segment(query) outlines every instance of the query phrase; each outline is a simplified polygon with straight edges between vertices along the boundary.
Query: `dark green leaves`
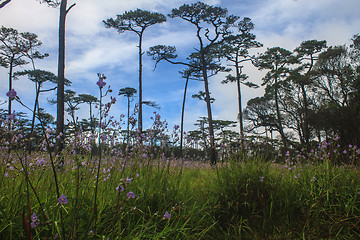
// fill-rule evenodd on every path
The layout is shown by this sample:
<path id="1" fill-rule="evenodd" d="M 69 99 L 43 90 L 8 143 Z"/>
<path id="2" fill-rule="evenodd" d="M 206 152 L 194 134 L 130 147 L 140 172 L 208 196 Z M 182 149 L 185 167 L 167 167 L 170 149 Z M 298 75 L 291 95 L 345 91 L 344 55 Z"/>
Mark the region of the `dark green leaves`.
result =
<path id="1" fill-rule="evenodd" d="M 123 95 L 129 98 L 135 95 L 133 94 L 136 94 L 137 90 L 133 88 L 129 87 L 124 88 L 120 89 L 118 95 Z"/>
<path id="2" fill-rule="evenodd" d="M 160 23 L 166 22 L 166 17 L 162 14 L 138 9 L 134 11 L 127 11 L 121 15 L 117 15 L 117 18 L 113 19 L 114 18 L 107 19 L 104 23 L 107 28 L 112 28 L 116 29 L 120 33 L 127 31 L 131 31 L 135 32 L 139 34 L 143 32 L 147 27 Z"/>

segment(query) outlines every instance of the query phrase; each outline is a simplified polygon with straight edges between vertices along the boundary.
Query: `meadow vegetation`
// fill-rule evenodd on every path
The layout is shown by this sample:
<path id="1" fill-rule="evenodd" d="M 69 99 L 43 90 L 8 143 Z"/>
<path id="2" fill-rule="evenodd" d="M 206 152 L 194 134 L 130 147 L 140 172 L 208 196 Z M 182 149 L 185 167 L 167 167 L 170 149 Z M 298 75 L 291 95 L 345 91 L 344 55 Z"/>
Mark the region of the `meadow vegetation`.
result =
<path id="1" fill-rule="evenodd" d="M 150 140 L 143 136 L 137 138 L 145 144 L 102 146 L 95 151 L 90 150 L 94 142 L 79 133 L 60 156 L 56 156 L 51 146 L 55 140 L 54 131 L 47 128 L 42 147 L 30 153 L 27 148 L 28 140 L 16 131 L 17 120 L 4 120 L 2 127 L 0 177 L 1 196 L 0 201 L 0 239 L 227 239 L 355 239 L 360 237 L 360 184 L 359 171 L 356 164 L 360 156 L 360 150 L 355 146 L 340 147 L 337 139 L 321 143 L 309 152 L 287 152 L 284 160 L 270 161 L 260 144 L 238 147 L 222 146 L 228 154 L 225 160 L 212 167 L 206 159 L 195 158 L 185 153 L 183 158 L 176 156 L 176 148 L 167 147 L 161 142 L 146 144 Z M 9 126 L 14 130 L 10 133 Z"/>

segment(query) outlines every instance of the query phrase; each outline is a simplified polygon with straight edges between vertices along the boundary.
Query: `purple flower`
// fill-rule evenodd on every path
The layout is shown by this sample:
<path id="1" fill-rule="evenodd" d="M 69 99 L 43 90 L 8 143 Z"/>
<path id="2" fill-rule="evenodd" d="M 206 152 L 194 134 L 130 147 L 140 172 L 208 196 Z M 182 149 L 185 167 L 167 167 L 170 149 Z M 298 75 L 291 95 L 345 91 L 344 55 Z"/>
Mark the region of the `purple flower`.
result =
<path id="1" fill-rule="evenodd" d="M 260 182 L 263 182 L 264 180 L 264 176 L 261 176 L 260 178 Z"/>
<path id="2" fill-rule="evenodd" d="M 134 193 L 131 191 L 127 193 L 127 197 L 130 198 L 135 198 L 136 197 Z"/>
<path id="3" fill-rule="evenodd" d="M 10 98 L 12 100 L 17 96 L 17 92 L 13 89 L 12 89 L 6 93 L 6 96 Z"/>
<path id="4" fill-rule="evenodd" d="M 128 183 L 131 183 L 132 180 L 131 180 L 128 176 L 126 180 L 124 180 Z"/>
<path id="5" fill-rule="evenodd" d="M 32 227 L 30 228 L 35 228 L 37 226 L 36 222 L 31 222 L 30 226 Z"/>
<path id="6" fill-rule="evenodd" d="M 96 84 L 101 88 L 102 88 L 106 85 L 106 81 L 105 83 L 104 80 L 101 78 L 100 77 Z"/>
<path id="7" fill-rule="evenodd" d="M 31 216 L 31 220 L 32 222 L 36 222 L 38 219 L 35 213 L 34 212 Z"/>
<path id="8" fill-rule="evenodd" d="M 40 224 L 38 219 L 35 213 L 34 212 L 31 216 L 31 228 L 35 228 L 36 226 Z"/>
<path id="9" fill-rule="evenodd" d="M 120 185 L 116 187 L 116 191 L 124 192 L 123 191 L 125 190 L 123 186 L 121 185 Z"/>
<path id="10" fill-rule="evenodd" d="M 67 204 L 68 203 L 68 199 L 66 198 L 64 194 L 62 194 L 58 200 L 60 204 Z"/>
<path id="11" fill-rule="evenodd" d="M 171 214 L 167 211 L 166 211 L 163 217 L 165 220 L 168 219 L 170 219 L 171 218 Z"/>

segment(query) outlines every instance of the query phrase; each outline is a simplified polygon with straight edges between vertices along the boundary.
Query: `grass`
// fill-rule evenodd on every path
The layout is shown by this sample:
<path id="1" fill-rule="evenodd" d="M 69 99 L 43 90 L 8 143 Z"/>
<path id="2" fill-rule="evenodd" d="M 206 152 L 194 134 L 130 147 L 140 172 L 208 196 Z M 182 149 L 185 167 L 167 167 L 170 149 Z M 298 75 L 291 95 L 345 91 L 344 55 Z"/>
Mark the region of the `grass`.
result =
<path id="1" fill-rule="evenodd" d="M 359 170 L 353 166 L 337 166 L 325 160 L 311 164 L 292 163 L 278 164 L 263 161 L 260 157 L 235 161 L 213 167 L 203 164 L 199 167 L 187 166 L 174 159 L 159 158 L 155 160 L 136 158 L 124 160 L 116 156 L 105 156 L 99 176 L 98 197 L 96 212 L 98 220 L 95 226 L 93 201 L 96 178 L 95 164 L 96 159 L 90 160 L 89 156 L 67 155 L 64 167 L 58 170 L 59 192 L 67 197 L 68 204 L 59 204 L 49 161 L 38 152 L 31 157 L 29 165 L 29 178 L 35 193 L 24 179 L 24 175 L 18 163 L 20 158 L 13 154 L 7 164 L 0 164 L 0 239 L 26 239 L 24 224 L 24 217 L 30 222 L 30 212 L 36 214 L 40 224 L 31 229 L 33 239 L 55 239 L 59 236 L 63 239 L 356 239 L 360 238 L 360 185 Z M 36 162 L 43 158 L 47 164 L 41 165 Z M 133 199 L 126 195 L 131 191 L 136 195 Z M 163 217 L 166 212 L 170 214 L 170 218 Z M 1 152 L 3 159 L 8 152 Z M 26 199 L 29 191 L 29 203 Z"/>

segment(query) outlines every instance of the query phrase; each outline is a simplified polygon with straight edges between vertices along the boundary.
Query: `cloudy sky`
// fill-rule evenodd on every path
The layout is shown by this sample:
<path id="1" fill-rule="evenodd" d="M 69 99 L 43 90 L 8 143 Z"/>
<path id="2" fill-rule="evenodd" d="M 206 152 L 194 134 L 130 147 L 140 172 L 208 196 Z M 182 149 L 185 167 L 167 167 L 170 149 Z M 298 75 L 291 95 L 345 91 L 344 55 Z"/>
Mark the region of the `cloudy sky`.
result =
<path id="1" fill-rule="evenodd" d="M 66 26 L 66 78 L 72 81 L 71 89 L 79 94 L 84 93 L 99 96 L 99 91 L 96 85 L 98 72 L 107 75 L 107 82 L 113 90 L 113 94 L 118 100 L 111 112 L 116 118 L 122 113 L 126 113 L 126 97 L 116 95 L 120 89 L 126 87 L 138 88 L 137 36 L 132 32 L 119 34 L 114 29 L 106 29 L 102 21 L 128 10 L 140 9 L 167 14 L 174 8 L 194 2 L 187 0 L 100 0 L 68 0 L 68 5 L 77 4 L 68 14 Z M 353 35 L 360 32 L 360 0 L 204 0 L 205 3 L 226 8 L 230 13 L 242 17 L 250 17 L 255 25 L 254 33 L 259 41 L 265 45 L 256 52 L 263 52 L 267 48 L 279 46 L 291 50 L 297 47 L 302 41 L 314 39 L 327 41 L 329 45 L 348 45 Z M 43 44 L 39 51 L 51 54 L 48 58 L 36 62 L 37 68 L 57 73 L 58 21 L 59 10 L 40 3 L 36 0 L 13 0 L 0 11 L 0 24 L 6 27 L 12 27 L 19 31 L 36 33 Z M 144 54 L 143 96 L 144 100 L 154 101 L 161 106 L 161 110 L 155 110 L 172 125 L 180 123 L 180 117 L 184 83 L 178 72 L 182 70 L 182 66 L 174 66 L 162 61 L 153 72 L 154 62 Z M 156 25 L 147 29 L 144 35 L 143 49 L 147 50 L 150 46 L 160 44 L 176 46 L 180 60 L 185 59 L 190 51 L 197 46 L 194 27 L 178 19 L 170 19 L 165 23 Z M 224 85 L 220 83 L 224 78 L 223 74 L 210 79 L 210 91 L 216 100 L 213 105 L 214 119 L 236 120 L 237 112 L 237 95 L 235 85 Z M 188 99 L 186 107 L 186 130 L 193 129 L 193 123 L 201 116 L 206 116 L 206 107 L 203 101 L 191 99 L 191 95 L 203 89 L 202 82 L 189 82 Z M 31 107 L 34 100 L 35 86 L 30 80 L 18 79 L 13 85 L 21 99 Z M 8 89 L 8 69 L 0 68 L 0 100 L 5 102 Z M 250 66 L 246 66 L 243 71 L 251 77 L 248 79 L 260 85 L 263 73 Z M 48 104 L 47 99 L 55 98 L 55 92 L 41 95 L 41 107 L 46 109 L 55 116 L 55 107 Z M 262 94 L 262 89 L 255 90 L 243 88 L 243 102 Z M 149 126 L 152 113 L 155 109 L 144 106 L 144 127 Z M 78 112 L 79 118 L 89 116 L 85 104 Z M 15 103 L 14 110 L 26 112 L 24 108 Z M 1 107 L 6 109 L 6 105 L 2 105 Z M 30 65 L 22 68 L 27 69 Z"/>

